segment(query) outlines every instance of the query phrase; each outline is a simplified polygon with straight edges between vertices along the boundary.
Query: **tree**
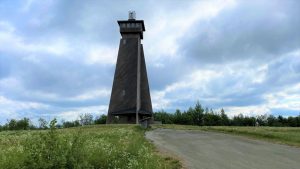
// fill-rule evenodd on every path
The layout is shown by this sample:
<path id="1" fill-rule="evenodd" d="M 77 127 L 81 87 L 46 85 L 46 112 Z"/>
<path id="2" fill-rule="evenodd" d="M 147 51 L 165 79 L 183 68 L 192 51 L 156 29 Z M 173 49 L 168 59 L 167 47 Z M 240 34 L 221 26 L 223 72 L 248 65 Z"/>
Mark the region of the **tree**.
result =
<path id="1" fill-rule="evenodd" d="M 76 121 L 65 121 L 62 123 L 62 127 L 65 128 L 76 127 L 80 126 L 80 124 L 79 120 L 74 120 Z"/>
<path id="2" fill-rule="evenodd" d="M 267 116 L 268 118 L 267 114 L 263 114 L 265 115 L 260 115 L 256 117 L 256 120 L 260 126 L 266 126 L 267 124 Z"/>
<path id="3" fill-rule="evenodd" d="M 298 117 L 296 117 L 297 121 L 296 119 L 297 123 L 297 127 L 300 127 L 300 112 Z"/>
<path id="4" fill-rule="evenodd" d="M 221 115 L 220 113 L 221 119 L 221 125 L 226 126 L 230 125 L 229 124 L 229 119 L 227 115 L 226 115 L 224 110 L 222 107 L 221 111 Z"/>
<path id="5" fill-rule="evenodd" d="M 256 124 L 256 118 L 247 116 L 245 116 L 243 120 L 243 126 L 255 126 Z"/>
<path id="6" fill-rule="evenodd" d="M 190 124 L 190 118 L 188 112 L 184 111 L 182 114 L 181 119 L 181 124 L 186 124 L 184 125 Z"/>
<path id="7" fill-rule="evenodd" d="M 16 126 L 17 124 L 17 128 L 15 129 L 20 130 L 26 130 L 30 129 L 30 122 L 29 118 L 24 118 L 20 120 L 18 120 Z"/>
<path id="8" fill-rule="evenodd" d="M 41 118 L 38 119 L 39 125 L 39 129 L 47 129 L 48 127 L 48 123 L 45 119 Z"/>
<path id="9" fill-rule="evenodd" d="M 30 129 L 30 121 L 28 118 L 24 118 L 20 120 L 12 119 L 4 126 L 7 126 L 7 129 L 10 130 L 26 130 Z"/>
<path id="10" fill-rule="evenodd" d="M 182 124 L 182 114 L 180 110 L 178 109 L 176 109 L 174 116 L 174 123 L 177 124 Z"/>
<path id="11" fill-rule="evenodd" d="M 203 117 L 204 113 L 203 115 L 204 110 L 201 105 L 199 101 L 197 101 L 197 102 L 194 109 L 194 115 L 195 113 L 194 117 L 196 118 L 195 120 L 195 124 L 199 126 L 202 126 L 203 124 Z"/>
<path id="12" fill-rule="evenodd" d="M 187 111 L 186 113 L 187 123 L 189 125 L 196 125 L 196 116 L 194 112 L 194 110 L 191 106 Z"/>
<path id="13" fill-rule="evenodd" d="M 276 117 L 272 115 L 270 115 L 269 117 L 268 115 L 267 121 L 267 125 L 270 126 L 278 126 L 279 125 Z"/>
<path id="14" fill-rule="evenodd" d="M 278 124 L 279 122 L 280 126 L 288 126 L 288 120 L 282 116 L 280 114 L 277 118 L 278 120 Z"/>
<path id="15" fill-rule="evenodd" d="M 290 117 L 292 116 L 288 117 L 287 122 L 290 127 L 297 127 L 297 117 Z"/>
<path id="16" fill-rule="evenodd" d="M 17 120 L 13 119 L 11 119 L 8 123 L 8 129 L 11 130 L 16 130 L 17 128 Z"/>
<path id="17" fill-rule="evenodd" d="M 163 125 L 164 124 L 173 124 L 174 122 L 174 115 L 172 114 L 170 114 L 164 111 L 165 110 L 160 110 L 162 111 L 156 112 L 154 114 L 154 119 L 157 121 L 161 121 Z"/>
<path id="18" fill-rule="evenodd" d="M 93 115 L 89 113 L 84 113 L 86 114 L 80 115 L 80 124 L 83 125 L 89 125 L 93 124 Z"/>
<path id="19" fill-rule="evenodd" d="M 244 117 L 243 114 L 239 114 L 239 115 L 233 117 L 232 121 L 232 125 L 235 126 L 242 126 L 243 124 Z"/>
<path id="20" fill-rule="evenodd" d="M 96 118 L 95 122 L 93 123 L 98 124 L 106 124 L 106 122 L 107 116 L 103 114 L 104 115 L 99 116 L 101 117 Z"/>

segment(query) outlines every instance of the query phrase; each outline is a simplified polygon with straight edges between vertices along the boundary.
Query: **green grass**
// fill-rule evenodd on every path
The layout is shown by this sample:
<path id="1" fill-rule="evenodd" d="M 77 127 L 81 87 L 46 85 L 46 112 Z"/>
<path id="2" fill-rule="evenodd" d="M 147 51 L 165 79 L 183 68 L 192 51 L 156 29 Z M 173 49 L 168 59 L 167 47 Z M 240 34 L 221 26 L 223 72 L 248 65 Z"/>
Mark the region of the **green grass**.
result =
<path id="1" fill-rule="evenodd" d="M 156 128 L 168 128 L 172 129 L 193 130 L 212 131 L 226 133 L 237 135 L 240 135 L 271 142 L 276 143 L 289 145 L 297 147 L 300 147 L 300 127 L 248 127 L 226 126 L 201 126 L 179 125 L 157 125 L 153 127 Z"/>
<path id="2" fill-rule="evenodd" d="M 55 129 L 44 131 L 10 131 L 0 132 L 0 168 L 60 168 L 117 168 L 150 169 L 181 168 L 180 163 L 176 160 L 172 158 L 161 156 L 155 149 L 153 145 L 146 140 L 144 136 L 145 130 L 133 125 L 96 125 L 92 126 L 64 129 Z"/>

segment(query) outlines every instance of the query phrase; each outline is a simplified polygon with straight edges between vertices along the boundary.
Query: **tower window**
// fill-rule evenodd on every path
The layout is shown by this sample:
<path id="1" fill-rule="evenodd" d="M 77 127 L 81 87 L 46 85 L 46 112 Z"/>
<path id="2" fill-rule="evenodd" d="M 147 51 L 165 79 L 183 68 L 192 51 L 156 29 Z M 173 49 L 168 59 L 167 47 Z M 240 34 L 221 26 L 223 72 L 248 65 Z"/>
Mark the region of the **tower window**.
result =
<path id="1" fill-rule="evenodd" d="M 123 45 L 127 44 L 126 43 L 126 39 L 123 39 Z"/>

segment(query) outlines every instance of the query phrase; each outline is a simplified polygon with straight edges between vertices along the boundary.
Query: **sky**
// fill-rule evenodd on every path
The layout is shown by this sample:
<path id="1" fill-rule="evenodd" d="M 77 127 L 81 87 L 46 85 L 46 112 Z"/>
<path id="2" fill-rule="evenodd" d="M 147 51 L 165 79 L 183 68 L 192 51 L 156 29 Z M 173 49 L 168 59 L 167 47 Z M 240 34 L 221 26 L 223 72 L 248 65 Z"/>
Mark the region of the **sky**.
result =
<path id="1" fill-rule="evenodd" d="M 84 1 L 76 0 L 15 0 L 0 0 L 0 124 L 6 123 L 7 119 L 28 117 L 34 121 L 41 117 L 49 120 L 55 117 L 59 119 L 74 120 L 82 113 L 91 113 L 95 116 L 107 113 L 118 51 L 120 36 L 117 20 L 128 20 L 128 10 L 135 10 L 137 19 L 144 20 L 146 29 L 144 36 L 143 43 L 153 107 L 155 111 L 164 110 L 172 113 L 176 109 L 185 110 L 194 105 L 198 101 L 204 106 L 219 111 L 222 107 L 230 117 L 240 113 L 251 116 L 266 114 L 289 116 L 298 116 L 300 111 L 300 0 L 208 0 L 188 1 L 178 0 L 148 1 L 126 0 L 112 1 L 88 0 Z"/>

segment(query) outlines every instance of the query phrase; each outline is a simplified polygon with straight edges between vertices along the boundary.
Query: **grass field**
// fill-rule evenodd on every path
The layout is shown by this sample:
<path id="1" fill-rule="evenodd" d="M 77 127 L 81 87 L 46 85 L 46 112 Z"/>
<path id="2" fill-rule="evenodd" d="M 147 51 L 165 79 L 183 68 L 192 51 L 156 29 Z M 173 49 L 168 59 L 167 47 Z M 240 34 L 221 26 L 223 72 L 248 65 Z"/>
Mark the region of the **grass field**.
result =
<path id="1" fill-rule="evenodd" d="M 153 128 L 168 128 L 173 129 L 192 130 L 213 131 L 245 136 L 253 138 L 267 141 L 276 143 L 289 145 L 297 147 L 300 147 L 300 128 L 298 127 L 248 127 L 226 126 L 200 126 L 180 125 L 155 125 L 157 126 L 153 126 Z"/>
<path id="2" fill-rule="evenodd" d="M 0 132 L 0 168 L 10 169 L 11 168 L 104 168 L 119 168 L 148 169 L 159 169 L 180 168 L 181 166 L 178 160 L 168 157 L 164 157 L 157 152 L 152 144 L 147 141 L 144 136 L 146 131 L 135 125 L 95 125 L 91 126 L 63 129 L 59 129 L 27 131 L 6 131 Z M 197 126 L 175 125 L 154 125 L 153 128 L 165 128 L 191 130 L 213 131 L 245 136 L 268 141 L 300 147 L 300 128 L 282 127 L 249 127 L 217 126 L 211 127 L 205 126 L 201 127 Z"/>
<path id="3" fill-rule="evenodd" d="M 157 153 L 154 147 L 144 137 L 145 130 L 133 125 L 96 125 L 92 126 L 64 129 L 53 129 L 45 131 L 10 131 L 0 132 L 0 168 L 6 169 L 15 168 L 106 168 L 118 168 L 149 169 L 180 168 L 179 161 L 169 157 L 163 157 Z"/>

